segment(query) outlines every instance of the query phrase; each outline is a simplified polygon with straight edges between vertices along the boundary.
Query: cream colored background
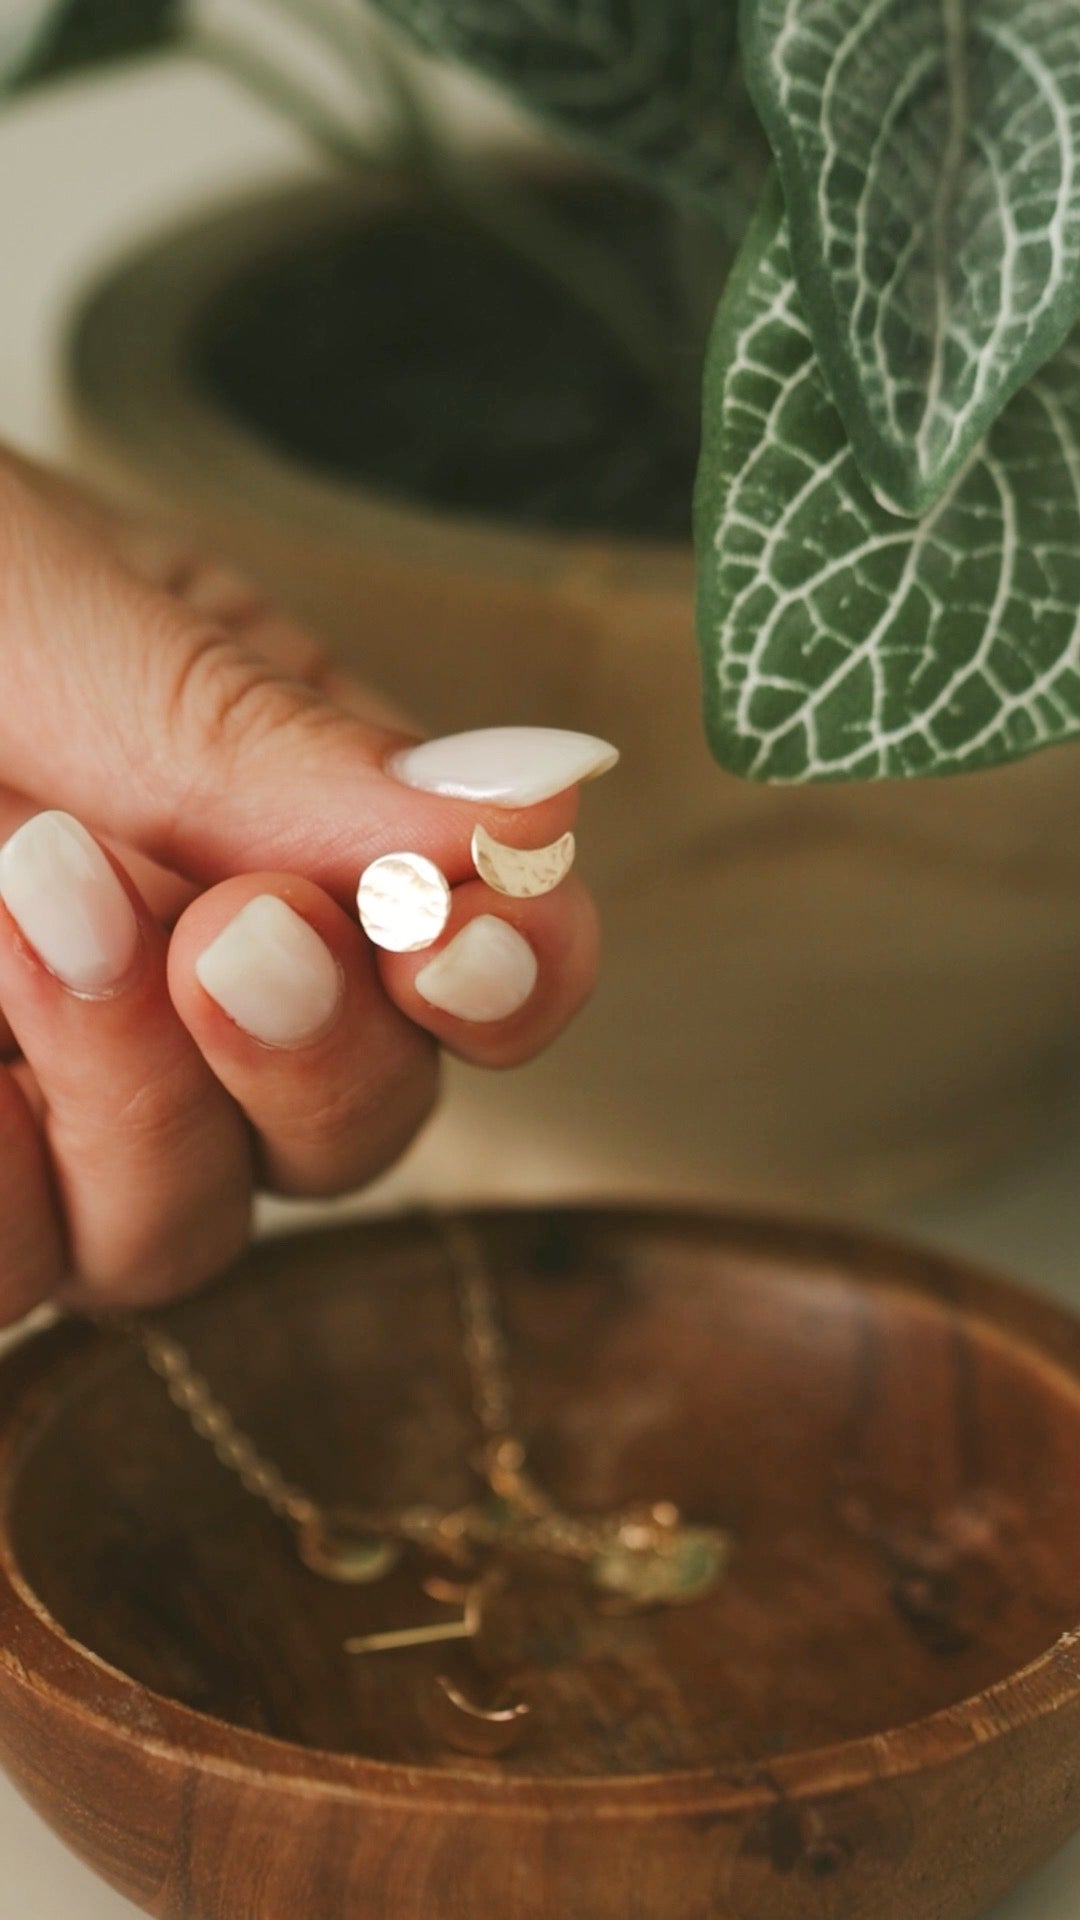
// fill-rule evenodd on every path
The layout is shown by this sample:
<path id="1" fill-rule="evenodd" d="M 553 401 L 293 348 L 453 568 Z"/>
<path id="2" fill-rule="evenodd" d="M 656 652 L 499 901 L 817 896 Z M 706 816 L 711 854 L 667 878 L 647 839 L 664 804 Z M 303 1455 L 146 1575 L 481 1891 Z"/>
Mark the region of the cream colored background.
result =
<path id="1" fill-rule="evenodd" d="M 153 230 L 173 213 L 252 182 L 296 175 L 319 164 L 303 142 L 226 82 L 191 63 L 177 62 L 92 86 L 70 86 L 0 117 L 0 436 L 38 454 L 63 458 L 64 433 L 60 378 L 65 312 L 78 285 L 142 232 Z M 1080 1098 L 1072 1114 L 1049 1115 L 1042 1146 L 980 1187 L 926 1204 L 894 1224 L 975 1254 L 1080 1304 L 1077 1252 L 1080 1242 Z M 0 1780 L 0 1920 L 124 1920 L 136 1911 L 81 1868 Z M 993 1920 L 1073 1920 L 1080 1909 L 1080 1839 L 994 1912 Z M 392 1182 L 379 1195 L 392 1201 Z"/>

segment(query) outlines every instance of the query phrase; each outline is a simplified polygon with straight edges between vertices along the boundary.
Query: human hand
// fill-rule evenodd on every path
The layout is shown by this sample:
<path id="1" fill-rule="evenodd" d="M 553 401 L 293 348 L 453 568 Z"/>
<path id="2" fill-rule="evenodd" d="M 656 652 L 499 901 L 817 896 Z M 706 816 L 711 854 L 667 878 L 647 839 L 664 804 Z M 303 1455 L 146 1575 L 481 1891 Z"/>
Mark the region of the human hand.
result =
<path id="1" fill-rule="evenodd" d="M 200 1282 L 242 1249 L 254 1187 L 319 1196 L 359 1187 L 395 1160 L 425 1121 L 436 1097 L 441 1046 L 487 1068 L 516 1065 L 549 1044 L 587 997 L 597 969 L 597 923 L 587 890 L 573 877 L 544 898 L 514 901 L 476 880 L 469 845 L 477 822 L 509 845 L 546 846 L 572 824 L 578 782 L 613 762 L 602 742 L 535 729 L 511 742 L 490 733 L 397 761 L 416 734 L 380 700 L 335 671 L 314 641 L 228 572 L 197 562 L 178 545 L 110 520 L 62 484 L 6 459 L 0 465 L 0 1150 L 0 1326 L 51 1296 L 90 1308 L 161 1301 Z M 357 876 L 375 856 L 404 848 L 429 856 L 453 886 L 451 921 L 436 948 L 411 955 L 376 951 L 355 922 Z"/>

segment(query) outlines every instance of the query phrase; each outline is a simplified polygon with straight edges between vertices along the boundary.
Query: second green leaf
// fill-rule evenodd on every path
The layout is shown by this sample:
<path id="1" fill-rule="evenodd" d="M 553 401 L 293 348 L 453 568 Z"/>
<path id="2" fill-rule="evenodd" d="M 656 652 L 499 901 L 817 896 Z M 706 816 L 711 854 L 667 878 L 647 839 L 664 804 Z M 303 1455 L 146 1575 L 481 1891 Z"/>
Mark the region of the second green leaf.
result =
<path id="1" fill-rule="evenodd" d="M 1012 394 L 1058 347 L 1080 310 L 1080 13 L 1075 0 L 744 0 L 743 38 L 748 80 L 777 154 L 791 222 L 795 266 L 817 351 L 866 479 L 893 509 L 918 514 L 933 504 Z"/>

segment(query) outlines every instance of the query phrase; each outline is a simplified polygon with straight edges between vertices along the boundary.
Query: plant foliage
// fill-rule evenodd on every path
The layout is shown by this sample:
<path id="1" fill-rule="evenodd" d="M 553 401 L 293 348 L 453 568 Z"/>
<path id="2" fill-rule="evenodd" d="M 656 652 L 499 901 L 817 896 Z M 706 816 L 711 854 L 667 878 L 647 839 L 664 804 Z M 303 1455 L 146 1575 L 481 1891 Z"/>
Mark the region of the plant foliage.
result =
<path id="1" fill-rule="evenodd" d="M 702 642 L 709 735 L 724 762 L 745 775 L 779 781 L 858 779 L 967 771 L 1025 754 L 1078 732 L 1080 693 L 1080 330 L 1011 402 L 966 465 L 920 521 L 895 517 L 878 503 L 863 478 L 815 352 L 793 268 L 787 221 L 775 190 L 759 215 L 726 295 L 712 341 L 706 387 L 706 436 L 698 498 Z"/>
<path id="2" fill-rule="evenodd" d="M 737 0 L 386 0 L 377 0 L 378 9 L 429 51 L 459 60 L 495 80 L 547 119 L 644 174 L 703 200 L 727 179 L 732 163 L 727 87 L 735 55 Z"/>
<path id="3" fill-rule="evenodd" d="M 168 44 L 178 30 L 184 0 L 13 0 L 6 20 L 0 24 L 0 85 L 28 86 Z"/>
<path id="4" fill-rule="evenodd" d="M 913 515 L 930 509 L 1012 393 L 1056 350 L 1080 311 L 1080 16 L 1074 0 L 745 0 L 744 33 L 748 78 L 777 153 L 790 215 L 796 270 L 820 359 L 864 472 L 884 498 Z"/>
<path id="5" fill-rule="evenodd" d="M 744 226 L 746 199 L 761 192 L 761 130 L 745 111 L 748 85 L 778 164 L 722 301 L 709 352 L 697 505 L 701 642 L 710 743 L 724 765 L 756 779 L 798 781 L 900 777 L 972 770 L 1080 734 L 1080 15 L 1078 0 L 740 0 L 645 0 L 372 0 L 378 12 L 426 50 L 476 67 L 575 138 L 713 215 L 725 234 Z M 195 0 L 19 0 L 0 30 L 0 83 L 24 83 L 184 34 Z M 273 0 L 277 8 L 315 22 L 345 0 Z"/>

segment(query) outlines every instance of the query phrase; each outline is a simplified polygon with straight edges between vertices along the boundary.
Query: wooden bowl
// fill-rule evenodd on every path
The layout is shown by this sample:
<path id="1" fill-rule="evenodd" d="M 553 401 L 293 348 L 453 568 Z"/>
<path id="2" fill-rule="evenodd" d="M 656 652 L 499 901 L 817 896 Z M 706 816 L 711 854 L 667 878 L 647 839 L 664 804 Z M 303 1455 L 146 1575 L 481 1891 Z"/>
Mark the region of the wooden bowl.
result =
<path id="1" fill-rule="evenodd" d="M 355 1660 L 343 1640 L 416 1613 L 410 1575 L 365 1588 L 330 1584 L 298 1563 L 287 1531 L 228 1476 L 171 1405 L 134 1346 L 70 1324 L 27 1342 L 0 1369 L 0 1757 L 16 1784 L 74 1850 L 148 1912 L 175 1920 L 951 1920 L 977 1914 L 1080 1825 L 1080 1326 L 1050 1306 L 943 1259 L 842 1233 L 739 1220 L 596 1211 L 478 1215 L 499 1283 L 515 1389 L 536 1472 L 561 1502 L 585 1510 L 660 1497 L 732 1530 L 737 1546 L 728 1582 L 693 1605 L 629 1619 L 601 1611 L 576 1578 L 554 1568 L 515 1575 L 499 1602 L 497 1661 L 534 1706 L 523 1744 L 499 1758 L 468 1758 L 443 1744 L 430 1708 L 437 1678 L 469 1653 L 451 1646 Z M 475 1439 L 447 1259 L 429 1224 L 417 1218 L 262 1244 L 223 1285 L 166 1315 L 239 1419 L 298 1482 L 330 1501 L 464 1500 Z"/>

